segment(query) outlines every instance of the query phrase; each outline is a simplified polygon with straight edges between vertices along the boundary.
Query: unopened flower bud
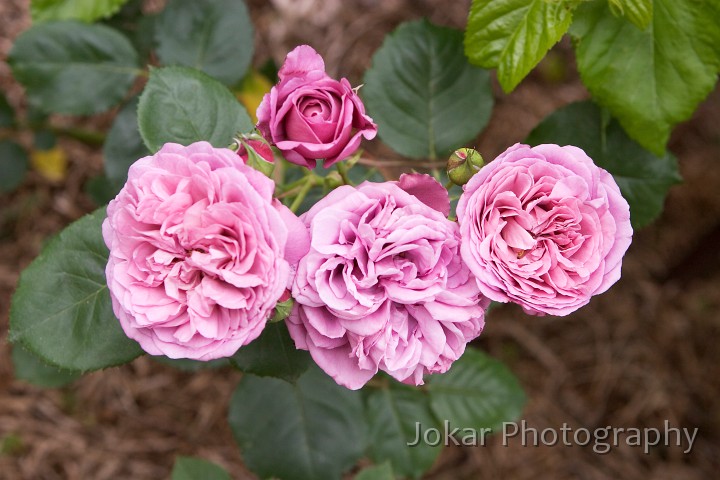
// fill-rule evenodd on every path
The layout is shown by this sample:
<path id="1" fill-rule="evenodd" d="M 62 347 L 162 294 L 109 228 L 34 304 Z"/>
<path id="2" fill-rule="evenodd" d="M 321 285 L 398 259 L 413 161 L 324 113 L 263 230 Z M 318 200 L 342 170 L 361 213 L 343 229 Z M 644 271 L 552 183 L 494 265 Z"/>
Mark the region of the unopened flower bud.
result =
<path id="1" fill-rule="evenodd" d="M 245 164 L 260 171 L 268 176 L 272 173 L 274 166 L 274 155 L 272 149 L 265 139 L 261 136 L 256 134 L 244 135 L 237 139 L 237 153 L 243 160 Z"/>
<path id="2" fill-rule="evenodd" d="M 447 164 L 447 170 L 448 176 L 453 183 L 461 186 L 467 183 L 474 174 L 477 173 L 484 164 L 483 158 L 476 150 L 469 148 L 462 148 L 455 151 L 449 158 Z"/>

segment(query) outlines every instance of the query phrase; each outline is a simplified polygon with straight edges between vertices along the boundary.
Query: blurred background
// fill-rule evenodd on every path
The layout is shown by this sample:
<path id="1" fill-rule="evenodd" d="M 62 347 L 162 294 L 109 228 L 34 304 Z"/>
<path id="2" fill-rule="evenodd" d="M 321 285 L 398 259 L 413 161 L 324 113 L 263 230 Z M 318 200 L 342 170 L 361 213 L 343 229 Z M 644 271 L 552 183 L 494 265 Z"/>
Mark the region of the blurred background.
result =
<path id="1" fill-rule="evenodd" d="M 523 447 L 518 438 L 503 446 L 500 437 L 491 437 L 484 447 L 447 447 L 426 479 L 542 478 L 620 479 L 715 479 L 720 468 L 720 186 L 720 89 L 716 89 L 700 107 L 691 120 L 676 127 L 668 148 L 678 157 L 684 183 L 671 189 L 664 213 L 655 223 L 636 233 L 623 265 L 623 278 L 610 290 L 573 315 L 564 318 L 526 316 L 517 306 L 502 306 L 492 311 L 477 345 L 506 362 L 520 380 L 530 398 L 522 417 L 533 428 L 655 427 L 662 429 L 666 419 L 675 427 L 699 428 L 691 454 L 682 454 L 683 448 L 655 447 L 646 455 L 641 448 L 623 445 L 600 456 L 590 446 Z M 197 455 L 226 467 L 236 479 L 256 478 L 246 470 L 225 420 L 227 403 L 240 374 L 230 369 L 185 374 L 144 357 L 122 367 L 90 374 L 64 388 L 45 390 L 14 379 L 7 334 L 9 303 L 21 270 L 31 262 L 49 236 L 98 206 L 88 193 L 88 180 L 102 172 L 102 156 L 97 137 L 78 140 L 61 137 L 45 146 L 29 130 L 9 133 L 31 153 L 31 171 L 19 188 L 0 197 L 0 479 L 167 479 L 176 455 Z M 330 75 L 346 77 L 356 86 L 386 34 L 404 20 L 428 17 L 436 24 L 464 28 L 470 1 L 426 0 L 248 0 L 255 27 L 255 67 L 271 59 L 280 65 L 286 53 L 298 44 L 308 43 L 323 55 Z M 488 128 L 473 144 L 489 160 L 514 143 L 522 140 L 542 118 L 564 104 L 589 97 L 578 77 L 568 39 L 564 39 L 515 91 L 508 96 L 494 83 L 496 105 Z M 0 1 L 0 87 L 14 108 L 24 113 L 27 107 L 21 87 L 13 80 L 6 59 L 13 40 L 30 25 L 29 0 Z M 114 112 L 82 119 L 54 115 L 50 122 L 59 130 L 107 131 Z M 377 143 L 366 144 L 369 157 L 392 164 L 403 160 Z M 148 14 L 162 9 L 163 1 L 145 1 Z M 391 176 L 401 170 L 387 169 Z"/>

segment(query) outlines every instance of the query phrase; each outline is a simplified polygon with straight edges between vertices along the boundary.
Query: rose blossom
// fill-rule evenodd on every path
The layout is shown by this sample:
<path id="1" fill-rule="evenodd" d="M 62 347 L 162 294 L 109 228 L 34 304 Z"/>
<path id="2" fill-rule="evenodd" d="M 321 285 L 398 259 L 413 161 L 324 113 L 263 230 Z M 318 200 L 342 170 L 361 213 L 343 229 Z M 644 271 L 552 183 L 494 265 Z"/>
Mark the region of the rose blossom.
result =
<path id="1" fill-rule="evenodd" d="M 353 154 L 358 148 L 362 137 L 373 139 L 377 132 L 377 127 L 365 112 L 363 103 L 345 78 L 338 81 L 327 76 L 322 57 L 310 46 L 300 45 L 288 54 L 279 73 L 280 82 L 265 95 L 257 111 L 259 129 L 263 136 L 276 145 L 289 162 L 314 169 L 317 159 L 324 159 L 323 167 L 327 167 Z"/>
<path id="2" fill-rule="evenodd" d="M 359 389 L 380 369 L 401 381 L 418 385 L 423 383 L 423 373 L 444 373 L 464 351 L 466 343 L 480 334 L 484 324 L 484 310 L 489 302 L 480 295 L 474 278 L 458 256 L 460 239 L 457 224 L 448 220 L 449 203 L 447 191 L 428 175 L 403 175 L 399 182 L 372 183 L 366 182 L 357 187 L 343 186 L 333 191 L 301 217 L 311 231 L 311 248 L 299 265 L 293 289 L 296 304 L 286 324 L 298 348 L 309 350 L 316 363 L 340 384 L 352 389 Z"/>
<path id="3" fill-rule="evenodd" d="M 108 207 L 108 217 L 103 224 L 103 235 L 110 252 L 106 273 L 114 311 L 127 335 L 137 341 L 147 353 L 175 358 L 206 360 L 228 356 L 258 336 L 289 281 L 291 261 L 296 263 L 307 250 L 309 241 L 305 227 L 288 209 L 272 198 L 274 183 L 260 173 L 242 164 L 241 158 L 232 150 L 215 148 L 203 141 L 186 147 L 167 143 L 154 155 L 142 158 L 130 167 L 127 183 Z"/>
<path id="4" fill-rule="evenodd" d="M 572 146 L 542 145 L 532 148 L 526 145 L 516 144 L 480 170 L 465 187 L 457 208 L 462 240 L 462 258 L 476 276 L 482 293 L 494 301 L 519 303 L 529 314 L 566 315 L 589 302 L 591 296 L 605 291 L 620 278 L 621 260 L 631 241 L 632 231 L 628 206 L 612 176 L 606 171 L 596 166 L 583 150 Z"/>

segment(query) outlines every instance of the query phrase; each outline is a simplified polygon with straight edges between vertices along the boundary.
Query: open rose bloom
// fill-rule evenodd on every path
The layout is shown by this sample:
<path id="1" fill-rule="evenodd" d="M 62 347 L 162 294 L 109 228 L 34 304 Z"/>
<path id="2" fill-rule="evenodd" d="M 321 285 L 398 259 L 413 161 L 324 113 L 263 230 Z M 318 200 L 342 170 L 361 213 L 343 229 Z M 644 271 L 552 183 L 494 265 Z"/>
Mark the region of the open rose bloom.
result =
<path id="1" fill-rule="evenodd" d="M 372 183 L 366 182 L 356 187 L 344 186 L 332 191 L 301 218 L 311 231 L 311 249 L 300 263 L 292 291 L 297 304 L 286 323 L 298 348 L 309 350 L 316 363 L 340 384 L 357 390 L 381 369 L 404 383 L 422 385 L 424 373 L 444 373 L 462 354 L 467 343 L 481 333 L 484 323 L 484 311 L 489 302 L 481 296 L 474 278 L 459 256 L 460 238 L 457 224 L 447 219 L 449 204 L 447 191 L 429 176 L 416 174 L 402 176 L 399 182 Z"/>
<path id="2" fill-rule="evenodd" d="M 106 273 L 114 310 L 126 334 L 137 341 L 147 353 L 177 358 L 207 360 L 228 356 L 258 336 L 289 281 L 291 267 L 308 249 L 307 231 L 298 218 L 273 198 L 274 183 L 260 173 L 244 165 L 240 156 L 228 149 L 217 149 L 204 141 L 186 147 L 168 143 L 154 155 L 140 159 L 130 168 L 127 184 L 108 207 L 108 216 L 103 225 L 103 235 L 110 252 Z"/>
<path id="3" fill-rule="evenodd" d="M 352 155 L 359 147 L 361 138 L 373 139 L 378 130 L 370 117 L 366 115 L 362 101 L 346 79 L 336 80 L 327 75 L 322 57 L 313 48 L 302 44 L 289 53 L 278 75 L 280 80 L 263 99 L 257 111 L 258 127 L 263 136 L 281 150 L 287 160 L 298 165 L 314 168 L 318 159 L 324 159 L 323 166 L 327 167 Z"/>
<path id="4" fill-rule="evenodd" d="M 604 292 L 620 278 L 622 257 L 631 243 L 632 231 L 628 204 L 611 175 L 597 166 L 581 149 L 572 146 L 542 145 L 532 148 L 517 143 L 484 167 L 466 184 L 457 208 L 462 240 L 462 258 L 476 276 L 482 293 L 494 301 L 519 303 L 529 314 L 566 315 L 588 303 L 591 296 Z"/>

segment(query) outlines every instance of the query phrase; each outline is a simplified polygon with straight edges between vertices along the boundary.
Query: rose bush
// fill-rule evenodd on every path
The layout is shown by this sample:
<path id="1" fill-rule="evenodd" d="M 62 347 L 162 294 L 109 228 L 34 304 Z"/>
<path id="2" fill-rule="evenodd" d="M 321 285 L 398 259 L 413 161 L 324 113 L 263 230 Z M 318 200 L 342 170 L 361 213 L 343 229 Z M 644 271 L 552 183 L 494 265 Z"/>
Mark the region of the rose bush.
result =
<path id="1" fill-rule="evenodd" d="M 484 310 L 489 302 L 480 295 L 474 278 L 459 256 L 460 239 L 457 224 L 448 220 L 449 203 L 447 191 L 430 176 L 414 174 L 402 176 L 399 182 L 372 183 L 366 182 L 357 187 L 343 186 L 333 191 L 301 217 L 311 232 L 311 248 L 299 265 L 292 292 L 297 303 L 286 323 L 298 348 L 309 350 L 316 363 L 338 383 L 352 389 L 359 389 L 380 369 L 401 381 L 415 385 L 423 384 L 423 374 L 445 372 L 464 351 L 466 343 L 480 334 L 484 324 Z"/>
<path id="2" fill-rule="evenodd" d="M 106 273 L 114 311 L 127 335 L 137 341 L 147 353 L 177 358 L 208 360 L 231 355 L 241 346 L 255 339 L 263 329 L 267 319 L 289 282 L 290 262 L 295 263 L 307 250 L 308 242 L 306 229 L 296 216 L 273 198 L 274 182 L 244 164 L 233 150 L 214 148 L 204 141 L 185 147 L 175 144 L 166 144 L 154 155 L 139 159 L 130 169 L 127 183 L 108 207 L 108 217 L 103 224 L 103 235 L 110 252 Z"/>
<path id="3" fill-rule="evenodd" d="M 326 75 L 323 58 L 309 46 L 302 44 L 289 53 L 278 75 L 280 80 L 263 99 L 257 111 L 258 122 L 257 126 L 263 136 L 280 149 L 289 162 L 314 169 L 317 159 L 323 159 L 323 166 L 327 167 L 353 154 L 358 148 L 362 137 L 373 139 L 378 130 L 370 117 L 366 115 L 362 101 L 344 77 L 339 82 Z"/>
<path id="4" fill-rule="evenodd" d="M 462 240 L 461 257 L 476 276 L 482 294 L 495 301 L 519 303 L 529 314 L 566 315 L 589 302 L 591 296 L 604 292 L 620 278 L 621 260 L 631 242 L 632 230 L 628 205 L 611 175 L 595 165 L 583 150 L 573 146 L 541 145 L 531 148 L 517 143 L 480 170 L 465 186 L 457 208 Z"/>

